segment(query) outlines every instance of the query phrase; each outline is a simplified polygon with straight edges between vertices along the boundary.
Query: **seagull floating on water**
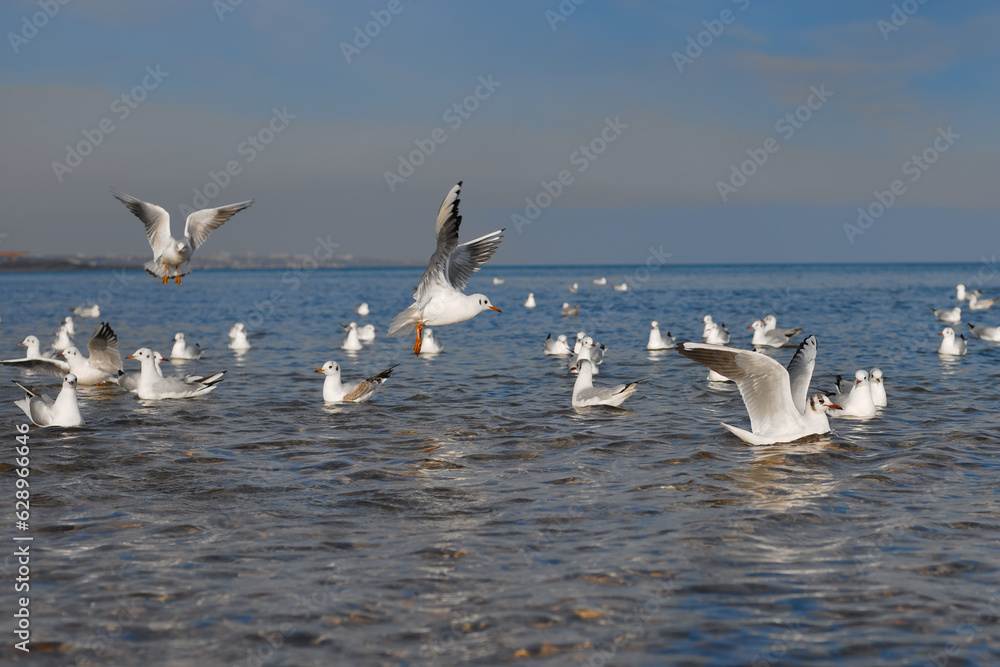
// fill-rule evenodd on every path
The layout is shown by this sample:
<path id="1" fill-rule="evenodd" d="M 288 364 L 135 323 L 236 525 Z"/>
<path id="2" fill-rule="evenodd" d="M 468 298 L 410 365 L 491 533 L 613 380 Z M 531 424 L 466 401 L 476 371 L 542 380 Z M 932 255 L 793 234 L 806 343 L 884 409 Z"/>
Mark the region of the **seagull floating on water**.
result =
<path id="1" fill-rule="evenodd" d="M 367 317 L 370 313 L 370 308 L 368 302 L 363 302 L 355 308 L 355 312 L 362 317 Z"/>
<path id="2" fill-rule="evenodd" d="M 967 343 L 963 335 L 956 336 L 955 332 L 951 327 L 946 327 L 939 335 L 944 337 L 937 351 L 939 355 L 964 356 L 967 352 Z"/>
<path id="3" fill-rule="evenodd" d="M 161 277 L 164 284 L 168 283 L 170 271 L 173 270 L 176 284 L 181 284 L 181 277 L 190 273 L 188 264 L 193 252 L 205 242 L 213 231 L 222 225 L 234 215 L 250 206 L 253 200 L 215 208 L 197 210 L 187 216 L 183 236 L 179 239 L 172 238 L 170 228 L 170 217 L 166 210 L 157 205 L 145 202 L 112 189 L 113 196 L 123 203 L 130 211 L 144 223 L 147 237 L 155 258 L 144 265 L 145 270 L 153 276 Z"/>
<path id="4" fill-rule="evenodd" d="M 962 313 L 961 308 L 956 306 L 956 307 L 949 309 L 935 309 L 931 306 L 930 308 L 937 320 L 943 323 L 953 324 L 957 324 L 961 322 L 961 317 Z"/>
<path id="5" fill-rule="evenodd" d="M 550 333 L 545 340 L 543 350 L 544 354 L 552 356 L 568 356 L 573 354 L 573 350 L 568 343 L 568 337 L 564 334 L 560 334 L 553 340 Z"/>
<path id="6" fill-rule="evenodd" d="M 154 352 L 148 348 L 141 348 L 125 358 L 140 360 L 141 370 L 136 392 L 140 399 L 149 400 L 160 400 L 190 398 L 201 396 L 210 392 L 221 382 L 226 371 L 219 372 L 207 377 L 193 376 L 182 377 L 176 376 L 164 377 L 156 371 Z"/>
<path id="7" fill-rule="evenodd" d="M 351 322 L 348 324 L 341 324 L 341 326 L 347 333 L 345 338 L 340 347 L 344 350 L 349 351 L 358 351 L 364 348 L 359 338 L 358 331 L 358 327 L 356 322 Z"/>
<path id="8" fill-rule="evenodd" d="M 872 398 L 876 407 L 887 407 L 887 399 L 882 369 L 877 368 L 873 368 L 869 374 Z"/>
<path id="9" fill-rule="evenodd" d="M 425 328 L 423 334 L 423 341 L 420 353 L 422 355 L 434 355 L 442 353 L 444 349 L 443 345 L 436 338 L 434 331 L 430 328 Z"/>
<path id="10" fill-rule="evenodd" d="M 486 310 L 501 311 L 483 294 L 464 295 L 462 291 L 474 272 L 478 271 L 496 251 L 501 241 L 503 228 L 462 244 L 458 245 L 458 236 L 462 218 L 458 212 L 462 182 L 458 182 L 449 192 L 439 209 L 435 228 L 436 248 L 413 296 L 415 302 L 394 318 L 388 330 L 390 336 L 404 335 L 416 331 L 414 354 L 419 354 L 421 345 L 421 331 L 426 326 L 442 326 L 466 321 Z"/>
<path id="11" fill-rule="evenodd" d="M 101 314 L 99 304 L 95 303 L 90 306 L 85 306 L 71 307 L 70 310 L 78 317 L 94 319 L 99 318 Z"/>
<path id="12" fill-rule="evenodd" d="M 602 286 L 607 284 L 607 280 L 606 277 L 600 277 L 602 278 L 594 279 L 592 281 L 594 285 L 600 285 Z"/>
<path id="13" fill-rule="evenodd" d="M 874 401 L 868 373 L 864 370 L 857 370 L 855 376 L 854 382 L 849 385 L 842 383 L 838 384 L 838 394 L 831 397 L 832 402 L 842 407 L 829 411 L 830 416 L 839 417 L 851 417 L 865 419 L 873 417 L 877 414 L 876 405 Z"/>
<path id="14" fill-rule="evenodd" d="M 315 372 L 324 374 L 323 397 L 325 402 L 343 402 L 358 403 L 370 400 L 379 387 L 391 376 L 393 370 L 398 364 L 394 365 L 387 369 L 370 377 L 363 381 L 351 383 L 342 383 L 341 376 L 341 369 L 338 363 L 331 361 L 327 361 Z"/>
<path id="15" fill-rule="evenodd" d="M 826 411 L 841 407 L 822 394 L 807 396 L 816 358 L 818 344 L 815 336 L 810 335 L 801 343 L 786 370 L 777 361 L 762 353 L 703 343 L 682 342 L 677 350 L 683 355 L 733 380 L 737 385 L 750 417 L 751 432 L 723 423 L 724 427 L 742 440 L 754 445 L 764 445 L 791 442 L 807 436 L 826 433 L 831 431 Z"/>
<path id="16" fill-rule="evenodd" d="M 968 322 L 968 327 L 970 328 L 972 335 L 982 340 L 993 342 L 1000 342 L 1000 327 L 994 327 L 983 325 L 974 325 Z"/>
<path id="17" fill-rule="evenodd" d="M 228 347 L 235 351 L 243 351 L 251 349 L 251 344 L 249 341 L 249 333 L 243 322 L 235 322 L 228 332 L 228 338 L 229 340 Z"/>
<path id="18" fill-rule="evenodd" d="M 369 323 L 358 327 L 358 338 L 362 343 L 375 341 L 377 330 L 375 326 Z"/>
<path id="19" fill-rule="evenodd" d="M 68 373 L 75 374 L 78 385 L 96 385 L 107 381 L 114 374 L 123 368 L 116 335 L 107 323 L 102 323 L 88 343 L 89 358 L 83 356 L 75 346 L 68 347 L 60 354 L 65 360 L 45 358 L 32 358 L 5 360 L 1 363 L 25 370 L 62 377 Z"/>
<path id="20" fill-rule="evenodd" d="M 628 286 L 626 282 L 618 283 L 613 284 L 613 289 L 616 291 L 624 292 L 628 290 Z"/>
<path id="21" fill-rule="evenodd" d="M 596 367 L 589 358 L 580 358 L 575 363 L 573 370 L 579 371 L 572 392 L 572 406 L 576 408 L 602 405 L 618 407 L 637 390 L 638 381 L 611 387 L 594 387 L 593 382 L 593 375 Z"/>
<path id="22" fill-rule="evenodd" d="M 651 322 L 649 336 L 646 348 L 648 350 L 664 350 L 674 348 L 674 339 L 668 330 L 665 337 L 661 334 L 658 323 L 656 320 Z"/>
<path id="23" fill-rule="evenodd" d="M 171 354 L 171 358 L 178 360 L 197 360 L 201 358 L 202 352 L 199 344 L 187 344 L 185 333 L 180 332 L 175 333 Z"/>
<path id="24" fill-rule="evenodd" d="M 730 343 L 730 337 L 729 330 L 722 325 L 711 321 L 706 327 L 705 342 L 710 344 L 727 345 Z"/>
<path id="25" fill-rule="evenodd" d="M 14 402 L 36 426 L 45 427 L 53 426 L 68 427 L 82 426 L 84 422 L 80 413 L 76 392 L 77 378 L 72 373 L 64 376 L 61 390 L 55 400 L 19 383 L 13 382 L 27 394 L 25 398 Z"/>
<path id="26" fill-rule="evenodd" d="M 783 333 L 777 329 L 770 331 L 766 331 L 766 326 L 762 320 L 757 320 L 747 327 L 754 329 L 754 332 L 751 344 L 758 347 L 767 347 L 780 348 L 785 346 L 792 338 L 803 330 L 800 328 L 789 330 L 783 330 L 788 333 Z"/>
<path id="27" fill-rule="evenodd" d="M 580 305 L 572 305 L 568 302 L 564 302 L 561 307 L 560 312 L 562 316 L 574 317 L 579 316 Z"/>
<path id="28" fill-rule="evenodd" d="M 987 310 L 992 308 L 1000 298 L 990 298 L 986 299 L 982 298 L 976 293 L 972 293 L 969 297 L 968 301 L 970 310 Z"/>
<path id="29" fill-rule="evenodd" d="M 577 293 L 579 289 L 579 285 L 576 281 L 569 286 L 568 291 L 571 293 Z"/>
<path id="30" fill-rule="evenodd" d="M 524 301 L 523 305 L 525 308 L 532 309 L 536 307 L 537 305 L 534 294 L 529 292 L 528 298 Z"/>

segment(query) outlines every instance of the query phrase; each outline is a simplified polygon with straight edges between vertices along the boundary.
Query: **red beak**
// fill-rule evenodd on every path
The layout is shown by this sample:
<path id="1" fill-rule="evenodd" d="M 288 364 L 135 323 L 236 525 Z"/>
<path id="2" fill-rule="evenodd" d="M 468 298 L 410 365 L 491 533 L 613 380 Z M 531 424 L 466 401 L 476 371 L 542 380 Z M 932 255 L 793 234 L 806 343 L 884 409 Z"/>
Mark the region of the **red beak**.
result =
<path id="1" fill-rule="evenodd" d="M 746 328 L 748 329 L 752 329 L 753 327 L 753 325 L 750 325 Z"/>
<path id="2" fill-rule="evenodd" d="M 832 402 L 830 407 L 833 409 L 843 410 L 843 408 L 841 406 L 834 404 L 833 405 Z"/>
<path id="3" fill-rule="evenodd" d="M 490 306 L 489 308 L 499 313 L 502 311 L 498 308 L 494 306 Z"/>

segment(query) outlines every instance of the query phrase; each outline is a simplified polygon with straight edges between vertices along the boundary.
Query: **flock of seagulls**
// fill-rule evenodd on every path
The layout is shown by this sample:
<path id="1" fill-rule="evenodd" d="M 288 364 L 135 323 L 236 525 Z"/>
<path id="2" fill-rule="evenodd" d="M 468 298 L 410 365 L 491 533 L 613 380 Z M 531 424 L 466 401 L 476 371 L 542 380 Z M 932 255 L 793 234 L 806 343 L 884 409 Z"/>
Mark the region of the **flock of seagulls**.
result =
<path id="1" fill-rule="evenodd" d="M 838 376 L 833 391 L 808 395 L 817 359 L 818 340 L 810 334 L 801 342 L 787 367 L 758 350 L 783 348 L 804 331 L 800 328 L 779 328 L 773 313 L 751 323 L 751 349 L 730 348 L 730 330 L 707 314 L 702 321 L 702 342 L 677 342 L 669 330 L 664 335 L 657 320 L 651 322 L 646 349 L 652 352 L 671 350 L 709 369 L 708 381 L 736 383 L 751 422 L 749 430 L 728 424 L 721 424 L 740 439 L 755 446 L 788 442 L 831 431 L 829 417 L 874 418 L 888 403 L 881 369 L 857 370 L 852 381 Z M 162 362 L 202 359 L 203 351 L 198 343 L 189 343 L 182 331 L 174 335 L 170 359 L 145 346 L 124 358 L 140 362 L 139 371 L 125 371 L 114 331 L 105 321 L 89 339 L 86 356 L 74 345 L 75 322 L 68 316 L 60 324 L 50 348 L 43 351 L 40 340 L 31 334 L 23 339 L 25 358 L 0 361 L 27 373 L 62 376 L 62 386 L 55 400 L 18 382 L 26 397 L 14 403 L 38 426 L 78 427 L 84 423 L 77 399 L 77 387 L 113 383 L 147 401 L 202 397 L 215 389 L 227 373 L 163 375 Z M 388 328 L 389 337 L 415 333 L 414 354 L 434 355 L 444 351 L 432 328 L 468 321 L 486 310 L 500 311 L 485 294 L 464 294 L 469 279 L 495 254 L 503 237 L 503 228 L 459 244 L 461 181 L 446 194 L 435 220 L 435 249 L 413 294 L 413 303 L 394 318 Z M 190 258 L 216 228 L 252 204 L 252 200 L 191 213 L 180 238 L 171 236 L 168 213 L 162 208 L 113 190 L 112 194 L 143 222 L 154 258 L 145 264 L 146 271 L 167 283 L 172 276 L 177 284 L 190 272 Z M 572 407 L 619 406 L 638 390 L 639 381 L 596 387 L 593 381 L 608 349 L 580 330 L 571 346 L 567 334 L 549 335 L 542 346 L 545 355 L 570 358 L 567 368 L 575 378 L 571 394 Z M 340 365 L 331 359 L 315 371 L 324 375 L 323 398 L 327 403 L 368 401 L 391 376 L 398 363 L 361 381 L 343 382 Z M 355 353 L 376 338 L 375 325 L 341 324 L 346 334 L 340 349 Z M 941 332 L 940 355 L 964 356 L 967 352 L 966 338 L 949 326 Z M 955 297 L 972 311 L 988 311 L 998 300 L 958 285 Z M 251 349 L 249 332 L 241 321 L 228 329 L 229 348 L 239 354 Z M 956 326 L 962 322 L 962 307 L 931 309 L 936 320 Z M 968 323 L 973 337 L 1000 342 L 1000 328 Z M 100 318 L 99 304 L 70 308 L 76 317 Z M 580 307 L 564 301 L 559 313 L 568 317 L 579 317 Z M 372 312 L 366 302 L 354 309 L 359 316 L 366 317 Z M 539 305 L 531 292 L 522 305 L 531 310 Z M 597 286 L 609 285 L 606 276 L 591 280 Z M 613 290 L 628 291 L 627 283 L 612 283 Z M 576 294 L 580 288 L 574 281 L 567 289 Z M 493 278 L 493 285 L 504 285 L 505 279 Z"/>

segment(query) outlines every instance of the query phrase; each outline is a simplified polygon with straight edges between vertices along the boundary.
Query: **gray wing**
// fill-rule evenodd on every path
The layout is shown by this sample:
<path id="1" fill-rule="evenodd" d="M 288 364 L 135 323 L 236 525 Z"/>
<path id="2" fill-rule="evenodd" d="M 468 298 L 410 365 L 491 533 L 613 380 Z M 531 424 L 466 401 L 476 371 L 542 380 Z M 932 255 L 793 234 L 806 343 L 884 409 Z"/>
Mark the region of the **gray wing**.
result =
<path id="1" fill-rule="evenodd" d="M 46 375 L 61 377 L 70 372 L 70 367 L 68 363 L 62 360 L 45 358 L 27 359 L 17 359 L 5 360 L 0 363 L 18 368 L 24 371 L 29 371 Z"/>
<path id="2" fill-rule="evenodd" d="M 679 353 L 710 368 L 735 382 L 745 403 L 751 422 L 751 429 L 754 433 L 785 429 L 789 417 L 797 411 L 791 395 L 789 374 L 776 360 L 761 353 L 712 344 L 684 342 L 678 349 Z"/>
<path id="3" fill-rule="evenodd" d="M 92 367 L 111 373 L 124 369 L 120 353 L 118 349 L 118 341 L 116 335 L 107 323 L 102 323 L 100 328 L 94 334 L 88 343 L 89 361 Z"/>
<path id="4" fill-rule="evenodd" d="M 609 400 L 626 389 L 629 385 L 623 384 L 610 387 L 593 387 L 582 389 L 576 394 L 574 398 L 579 401 L 585 401 L 594 398 L 604 401 Z"/>
<path id="5" fill-rule="evenodd" d="M 787 370 L 790 380 L 791 396 L 797 410 L 801 413 L 805 412 L 809 388 L 816 361 L 818 342 L 814 335 L 809 335 L 800 345 L 788 365 Z"/>
<path id="6" fill-rule="evenodd" d="M 447 267 L 449 258 L 458 245 L 458 237 L 459 229 L 462 219 L 458 212 L 462 182 L 460 180 L 449 192 L 440 206 L 435 228 L 436 242 L 436 248 L 429 261 L 427 268 L 421 278 L 413 298 L 417 300 L 430 284 L 447 282 Z"/>
<path id="7" fill-rule="evenodd" d="M 148 241 L 155 255 L 159 256 L 171 240 L 168 212 L 160 206 L 142 201 L 130 196 L 111 189 L 113 196 L 123 203 L 130 211 L 144 223 Z"/>
<path id="8" fill-rule="evenodd" d="M 502 238 L 504 229 L 500 229 L 458 246 L 447 260 L 447 279 L 452 286 L 459 290 L 463 290 L 471 276 L 483 266 L 496 251 Z"/>
<path id="9" fill-rule="evenodd" d="M 214 230 L 221 226 L 234 215 L 252 205 L 253 199 L 243 202 L 216 208 L 198 210 L 192 213 L 187 217 L 184 232 L 185 236 L 190 238 L 192 251 L 203 244 Z"/>

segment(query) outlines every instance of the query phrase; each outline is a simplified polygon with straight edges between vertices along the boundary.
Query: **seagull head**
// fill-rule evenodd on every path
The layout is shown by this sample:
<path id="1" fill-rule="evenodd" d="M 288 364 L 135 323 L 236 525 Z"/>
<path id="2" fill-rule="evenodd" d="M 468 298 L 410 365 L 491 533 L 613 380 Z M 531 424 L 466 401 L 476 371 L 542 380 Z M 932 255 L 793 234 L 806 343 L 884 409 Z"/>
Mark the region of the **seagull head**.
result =
<path id="1" fill-rule="evenodd" d="M 772 314 L 764 317 L 763 321 L 765 325 L 776 325 L 776 316 Z"/>
<path id="2" fill-rule="evenodd" d="M 949 327 L 945 327 L 939 335 L 948 338 L 955 338 L 955 333 L 953 329 Z"/>
<path id="3" fill-rule="evenodd" d="M 175 244 L 175 249 L 179 254 L 184 255 L 189 252 L 190 248 L 186 240 L 178 240 Z"/>
<path id="4" fill-rule="evenodd" d="M 855 384 L 860 385 L 865 382 L 867 382 L 869 378 L 867 372 L 863 370 L 857 370 L 855 376 Z"/>
<path id="5" fill-rule="evenodd" d="M 765 325 L 764 324 L 761 320 L 757 320 L 747 327 L 748 329 L 753 328 L 751 329 L 759 330 L 763 329 Z"/>
<path id="6" fill-rule="evenodd" d="M 658 329 L 658 322 L 654 320 L 654 321 L 651 322 L 651 329 Z"/>
<path id="7" fill-rule="evenodd" d="M 333 361 L 328 361 L 323 364 L 323 366 L 314 372 L 320 373 L 324 373 L 324 375 L 330 376 L 334 375 L 339 376 L 341 370 L 339 364 Z"/>
<path id="8" fill-rule="evenodd" d="M 883 372 L 879 368 L 875 368 L 871 370 L 870 375 L 871 382 L 878 384 L 882 381 L 883 376 Z"/>
<path id="9" fill-rule="evenodd" d="M 810 409 L 818 413 L 832 409 L 842 410 L 842 407 L 832 402 L 826 395 L 821 394 L 817 394 L 810 397 L 809 404 Z"/>
<path id="10" fill-rule="evenodd" d="M 181 342 L 179 341 L 184 341 L 186 337 L 184 333 L 178 332 L 177 334 L 176 332 L 173 340 L 176 341 Z"/>
<path id="11" fill-rule="evenodd" d="M 73 360 L 81 358 L 81 355 L 78 349 L 74 346 L 70 346 L 65 349 L 57 356 L 61 356 L 67 359 L 72 363 Z"/>
<path id="12" fill-rule="evenodd" d="M 23 341 L 17 345 L 21 346 L 30 346 L 40 344 L 39 340 L 34 335 L 30 335 L 25 337 Z"/>
<path id="13" fill-rule="evenodd" d="M 487 309 L 495 311 L 499 313 L 500 309 L 492 305 L 488 297 L 482 294 L 475 294 L 470 297 L 476 299 L 478 303 L 480 308 L 480 312 L 487 310 Z"/>
<path id="14" fill-rule="evenodd" d="M 77 384 L 77 377 L 71 373 L 64 376 L 63 383 L 63 387 L 75 388 Z"/>

